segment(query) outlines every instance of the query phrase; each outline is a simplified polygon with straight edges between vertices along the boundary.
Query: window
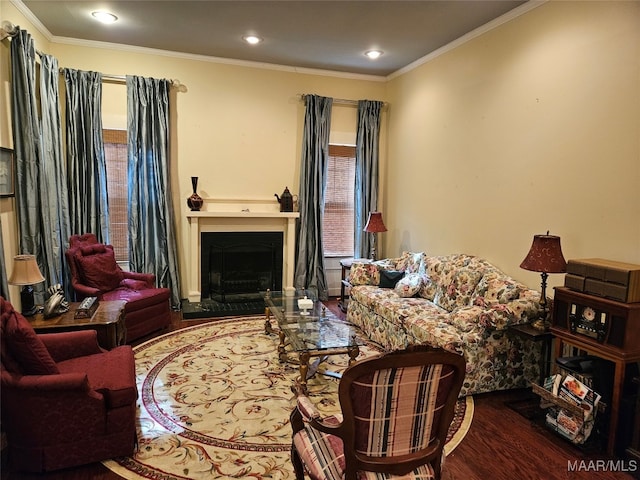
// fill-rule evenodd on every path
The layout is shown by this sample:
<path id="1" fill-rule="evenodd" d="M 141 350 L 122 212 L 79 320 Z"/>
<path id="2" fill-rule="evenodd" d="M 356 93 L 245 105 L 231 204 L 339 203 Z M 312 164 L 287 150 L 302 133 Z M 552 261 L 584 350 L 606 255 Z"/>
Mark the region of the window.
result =
<path id="1" fill-rule="evenodd" d="M 355 174 L 355 146 L 329 145 L 329 153 L 323 224 L 323 244 L 325 257 L 352 257 L 354 253 L 354 196 Z"/>
<path id="2" fill-rule="evenodd" d="M 109 204 L 109 222 L 110 242 L 114 247 L 114 251 L 117 262 L 129 262 L 128 237 L 128 217 L 127 144 L 127 132 L 123 130 L 110 130 L 104 129 L 103 135 L 107 180 L 107 192 Z"/>

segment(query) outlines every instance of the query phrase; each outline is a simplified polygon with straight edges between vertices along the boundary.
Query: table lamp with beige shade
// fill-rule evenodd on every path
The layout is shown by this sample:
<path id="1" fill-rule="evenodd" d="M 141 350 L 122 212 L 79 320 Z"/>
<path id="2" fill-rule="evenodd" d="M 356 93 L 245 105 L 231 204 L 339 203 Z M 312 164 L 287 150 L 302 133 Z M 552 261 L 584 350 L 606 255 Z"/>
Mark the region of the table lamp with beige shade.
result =
<path id="1" fill-rule="evenodd" d="M 26 316 L 31 316 L 35 314 L 37 310 L 34 299 L 34 292 L 33 285 L 46 281 L 42 275 L 34 255 L 18 255 L 14 257 L 13 270 L 8 282 L 13 285 L 22 286 L 21 295 L 22 314 Z"/>

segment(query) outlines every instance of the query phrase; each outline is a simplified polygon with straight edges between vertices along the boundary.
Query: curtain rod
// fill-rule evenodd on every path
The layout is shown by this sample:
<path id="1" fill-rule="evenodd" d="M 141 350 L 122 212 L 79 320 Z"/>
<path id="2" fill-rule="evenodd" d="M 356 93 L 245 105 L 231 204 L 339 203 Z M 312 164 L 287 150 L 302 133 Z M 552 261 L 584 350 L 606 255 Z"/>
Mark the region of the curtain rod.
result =
<path id="1" fill-rule="evenodd" d="M 117 83 L 122 83 L 122 84 L 126 83 L 126 75 L 122 75 L 106 74 L 102 73 L 102 81 L 105 81 Z M 171 86 L 180 89 L 185 86 L 182 85 L 178 79 L 170 79 Z M 60 68 L 59 71 L 60 74 L 63 74 L 65 68 Z"/>
<path id="2" fill-rule="evenodd" d="M 7 20 L 0 23 L 0 40 L 7 38 L 13 38 L 18 34 L 19 28 Z M 102 79 L 108 81 L 122 83 L 126 83 L 126 76 L 124 75 L 102 74 Z M 177 88 L 181 91 L 185 91 L 187 89 L 176 79 L 170 79 L 171 86 Z M 36 54 L 41 57 L 47 54 L 37 49 L 35 49 Z M 65 69 L 60 68 L 58 73 L 62 74 Z"/>
<path id="3" fill-rule="evenodd" d="M 337 98 L 333 98 L 333 103 L 336 104 L 342 105 L 357 106 L 358 104 L 358 100 L 344 99 Z M 306 96 L 311 94 L 298 94 L 299 100 L 304 100 L 305 96 Z M 382 102 L 382 106 L 385 107 L 388 105 L 387 102 Z"/>

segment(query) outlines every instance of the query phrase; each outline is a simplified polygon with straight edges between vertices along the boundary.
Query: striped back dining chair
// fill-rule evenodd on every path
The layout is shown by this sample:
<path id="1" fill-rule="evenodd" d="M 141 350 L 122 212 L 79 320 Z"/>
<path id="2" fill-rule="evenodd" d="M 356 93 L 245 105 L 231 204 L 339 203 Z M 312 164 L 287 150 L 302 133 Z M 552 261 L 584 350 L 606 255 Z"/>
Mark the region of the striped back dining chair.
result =
<path id="1" fill-rule="evenodd" d="M 302 480 L 306 472 L 312 480 L 329 479 L 361 480 L 388 479 L 401 475 L 403 480 L 416 479 L 423 480 L 440 478 L 446 437 L 455 412 L 455 407 L 465 374 L 465 359 L 456 353 L 422 346 L 414 346 L 404 350 L 389 353 L 359 361 L 346 369 L 340 381 L 338 394 L 342 415 L 322 418 L 308 397 L 299 392 L 296 407 L 290 416 L 293 433 L 291 456 L 297 479 Z"/>

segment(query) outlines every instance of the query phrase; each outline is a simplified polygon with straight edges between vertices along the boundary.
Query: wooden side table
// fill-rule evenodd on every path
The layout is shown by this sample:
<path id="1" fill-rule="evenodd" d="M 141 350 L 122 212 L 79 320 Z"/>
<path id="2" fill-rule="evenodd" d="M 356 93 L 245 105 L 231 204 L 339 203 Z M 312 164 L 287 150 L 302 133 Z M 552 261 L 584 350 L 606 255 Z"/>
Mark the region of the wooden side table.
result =
<path id="1" fill-rule="evenodd" d="M 571 290 L 565 287 L 555 287 L 551 332 L 554 334 L 555 340 L 553 360 L 561 357 L 566 346 L 614 363 L 613 380 L 613 389 L 610 393 L 611 399 L 606 408 L 609 413 L 609 425 L 607 439 L 607 454 L 615 455 L 618 424 L 625 420 L 619 417 L 628 363 L 640 362 L 640 331 L 637 327 L 640 321 L 640 303 L 624 303 Z M 605 335 L 600 341 L 586 329 L 578 327 L 586 322 L 578 323 L 577 317 L 589 308 L 597 312 L 598 325 L 605 325 Z"/>
<path id="2" fill-rule="evenodd" d="M 45 319 L 41 312 L 31 317 L 26 317 L 37 333 L 52 333 L 82 330 L 95 330 L 98 334 L 98 341 L 101 347 L 111 349 L 126 342 L 126 329 L 124 319 L 124 307 L 126 302 L 121 300 L 113 301 L 100 301 L 97 309 L 91 318 L 75 318 L 75 312 L 81 302 L 71 302 L 69 311 L 57 316 Z"/>
<path id="3" fill-rule="evenodd" d="M 356 259 L 352 258 L 345 258 L 340 261 L 341 269 L 341 290 L 340 299 L 338 305 L 342 312 L 346 313 L 348 305 L 348 300 L 349 296 L 347 291 L 351 286 L 348 278 L 348 274 L 354 262 L 361 263 L 367 263 L 372 261 L 369 259 L 360 258 Z"/>

